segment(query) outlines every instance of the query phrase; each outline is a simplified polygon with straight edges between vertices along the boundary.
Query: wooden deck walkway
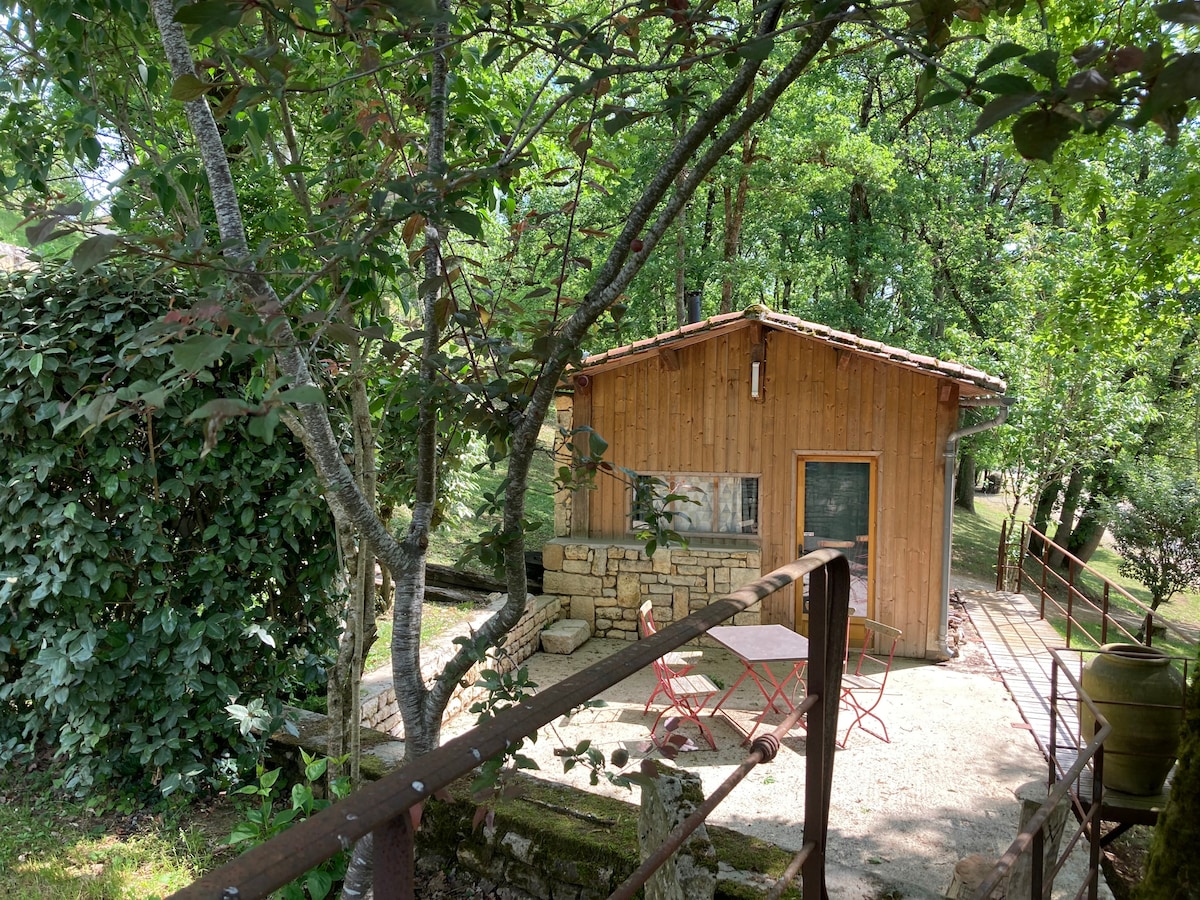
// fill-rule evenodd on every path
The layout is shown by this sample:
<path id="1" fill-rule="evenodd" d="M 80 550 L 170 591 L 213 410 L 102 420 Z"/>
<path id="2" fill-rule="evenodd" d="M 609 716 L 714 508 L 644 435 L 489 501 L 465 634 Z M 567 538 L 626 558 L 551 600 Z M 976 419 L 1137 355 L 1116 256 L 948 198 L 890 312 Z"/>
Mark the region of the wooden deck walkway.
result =
<path id="1" fill-rule="evenodd" d="M 968 614 L 1044 756 L 1049 757 L 1050 741 L 1050 708 L 1052 659 L 1050 649 L 1064 647 L 1064 639 L 1050 624 L 1039 618 L 1038 611 L 1024 595 L 1005 592 L 968 591 L 959 593 Z M 1073 712 L 1062 707 L 1072 705 L 1060 703 L 1060 719 L 1059 746 L 1074 746 L 1079 724 Z M 1070 692 L 1069 685 L 1060 685 L 1060 691 Z"/>
<path id="2" fill-rule="evenodd" d="M 1063 648 L 1064 640 L 1053 627 L 1038 617 L 1038 611 L 1024 595 L 1002 592 L 971 591 L 959 594 L 971 619 L 1044 756 L 1050 758 L 1051 648 Z M 1169 794 L 1169 781 L 1160 794 L 1144 797 L 1106 790 L 1102 804 L 1102 819 L 1118 826 L 1099 836 L 1102 847 L 1132 824 L 1154 825 Z M 1059 685 L 1057 763 L 1060 771 L 1070 766 L 1079 743 L 1079 724 L 1073 688 L 1064 678 Z M 1076 799 L 1091 795 L 1090 770 L 1086 770 L 1075 791 Z M 1071 652 L 1064 652 L 1064 661 L 1076 666 L 1075 675 L 1079 678 L 1083 658 Z"/>

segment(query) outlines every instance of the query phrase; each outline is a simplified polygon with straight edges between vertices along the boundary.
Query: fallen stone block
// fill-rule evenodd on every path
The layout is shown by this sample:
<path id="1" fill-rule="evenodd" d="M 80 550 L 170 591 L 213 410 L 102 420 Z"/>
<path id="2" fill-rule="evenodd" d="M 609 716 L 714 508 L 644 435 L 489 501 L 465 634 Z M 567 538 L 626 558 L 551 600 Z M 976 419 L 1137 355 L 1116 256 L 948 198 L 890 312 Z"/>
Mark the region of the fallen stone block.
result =
<path id="1" fill-rule="evenodd" d="M 580 619 L 562 619 L 546 628 L 541 633 L 541 647 L 544 652 L 567 655 L 571 653 L 589 639 L 591 635 L 590 625 L 587 621 Z"/>

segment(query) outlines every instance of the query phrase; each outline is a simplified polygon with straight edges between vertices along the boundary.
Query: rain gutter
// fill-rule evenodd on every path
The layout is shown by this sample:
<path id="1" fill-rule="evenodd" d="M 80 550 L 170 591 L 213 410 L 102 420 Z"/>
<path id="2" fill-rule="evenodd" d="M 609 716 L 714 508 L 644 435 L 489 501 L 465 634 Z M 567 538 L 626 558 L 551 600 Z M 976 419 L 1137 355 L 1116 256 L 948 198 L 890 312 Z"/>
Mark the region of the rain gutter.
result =
<path id="1" fill-rule="evenodd" d="M 932 652 L 934 660 L 948 660 L 956 654 L 948 647 L 948 630 L 951 554 L 954 495 L 955 461 L 958 442 L 963 437 L 995 428 L 1004 423 L 1011 405 L 1017 401 L 1011 397 L 990 397 L 960 401 L 960 408 L 967 408 L 993 406 L 998 408 L 997 416 L 989 420 L 953 431 L 947 438 L 944 454 L 945 480 L 943 522 L 943 550 L 938 640 Z"/>

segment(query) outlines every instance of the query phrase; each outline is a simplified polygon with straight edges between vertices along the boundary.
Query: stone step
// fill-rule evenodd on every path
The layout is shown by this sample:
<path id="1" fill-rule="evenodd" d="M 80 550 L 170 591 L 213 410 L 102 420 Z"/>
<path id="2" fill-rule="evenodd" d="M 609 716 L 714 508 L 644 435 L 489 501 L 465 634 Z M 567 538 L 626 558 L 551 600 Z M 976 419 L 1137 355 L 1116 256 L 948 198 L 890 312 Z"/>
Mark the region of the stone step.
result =
<path id="1" fill-rule="evenodd" d="M 565 655 L 571 653 L 589 639 L 591 635 L 591 631 L 589 623 L 581 619 L 562 619 L 551 625 L 541 632 L 541 647 L 544 652 Z"/>

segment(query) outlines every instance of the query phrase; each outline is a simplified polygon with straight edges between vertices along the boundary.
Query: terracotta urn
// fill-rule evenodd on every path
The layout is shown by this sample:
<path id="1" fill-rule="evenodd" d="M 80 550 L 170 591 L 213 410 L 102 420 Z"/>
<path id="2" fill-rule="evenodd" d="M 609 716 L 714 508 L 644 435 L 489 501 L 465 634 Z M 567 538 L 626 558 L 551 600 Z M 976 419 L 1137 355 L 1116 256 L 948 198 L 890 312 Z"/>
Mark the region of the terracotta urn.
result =
<path id="1" fill-rule="evenodd" d="M 1176 760 L 1181 725 L 1184 683 L 1182 676 L 1162 650 L 1137 644 L 1108 644 L 1085 664 L 1082 675 L 1083 689 L 1113 728 L 1104 744 L 1103 783 L 1109 789 L 1136 795 L 1157 795 Z M 1082 736 L 1086 742 L 1094 732 L 1094 719 L 1086 705 L 1081 705 Z"/>

